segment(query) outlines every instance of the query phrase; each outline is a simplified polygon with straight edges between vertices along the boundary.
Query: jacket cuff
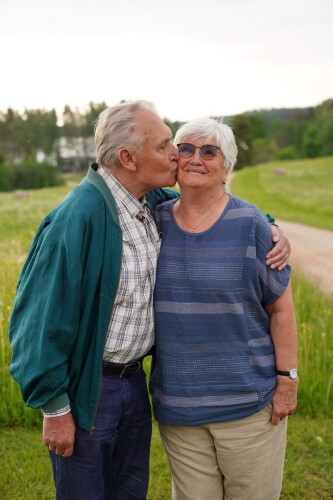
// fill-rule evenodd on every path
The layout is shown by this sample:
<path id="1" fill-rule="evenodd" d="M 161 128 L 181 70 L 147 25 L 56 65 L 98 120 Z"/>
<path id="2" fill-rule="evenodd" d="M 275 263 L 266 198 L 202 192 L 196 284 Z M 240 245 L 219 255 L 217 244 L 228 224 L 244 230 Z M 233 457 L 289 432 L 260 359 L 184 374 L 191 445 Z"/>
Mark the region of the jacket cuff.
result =
<path id="1" fill-rule="evenodd" d="M 56 412 L 61 409 L 66 407 L 66 406 L 70 405 L 70 403 L 67 392 L 63 394 L 54 398 L 50 400 L 44 405 L 41 408 L 43 412 L 50 413 Z"/>
<path id="2" fill-rule="evenodd" d="M 266 214 L 265 215 L 267 219 L 270 224 L 276 225 L 275 223 L 275 219 L 268 213 Z"/>

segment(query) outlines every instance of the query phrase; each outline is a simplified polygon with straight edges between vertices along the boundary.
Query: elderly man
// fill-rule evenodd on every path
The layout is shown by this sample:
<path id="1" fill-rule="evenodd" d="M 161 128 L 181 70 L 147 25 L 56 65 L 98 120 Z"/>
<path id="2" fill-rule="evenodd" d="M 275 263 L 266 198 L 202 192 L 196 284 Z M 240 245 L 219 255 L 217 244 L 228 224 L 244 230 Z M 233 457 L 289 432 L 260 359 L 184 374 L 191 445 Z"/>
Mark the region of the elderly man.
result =
<path id="1" fill-rule="evenodd" d="M 44 416 L 43 435 L 45 445 L 49 447 L 58 499 L 111 499 L 122 500 L 146 498 L 148 484 L 151 413 L 142 361 L 154 344 L 154 327 L 152 299 L 160 241 L 152 215 L 154 205 L 177 196 L 174 191 L 157 188 L 175 185 L 178 153 L 171 142 L 172 134 L 147 101 L 137 101 L 108 108 L 100 115 L 95 132 L 97 163 L 91 166 L 86 177 L 40 225 L 20 277 L 9 331 L 13 355 L 10 369 L 12 376 L 19 382 L 25 403 L 34 408 L 42 408 Z M 283 237 L 269 256 L 274 263 L 285 261 L 288 248 Z"/>

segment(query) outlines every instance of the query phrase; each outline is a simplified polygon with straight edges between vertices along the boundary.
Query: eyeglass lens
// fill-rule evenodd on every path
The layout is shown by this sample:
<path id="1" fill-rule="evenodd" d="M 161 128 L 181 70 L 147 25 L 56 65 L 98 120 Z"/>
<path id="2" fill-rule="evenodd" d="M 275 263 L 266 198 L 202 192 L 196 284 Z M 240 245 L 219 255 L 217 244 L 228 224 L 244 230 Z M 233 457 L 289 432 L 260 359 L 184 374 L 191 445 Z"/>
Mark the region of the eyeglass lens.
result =
<path id="1" fill-rule="evenodd" d="M 220 148 L 214 145 L 204 145 L 200 147 L 189 143 L 182 143 L 178 145 L 179 154 L 184 158 L 189 158 L 195 154 L 195 150 L 199 148 L 200 156 L 203 158 L 207 160 L 212 159 L 217 155 L 218 151 Z"/>

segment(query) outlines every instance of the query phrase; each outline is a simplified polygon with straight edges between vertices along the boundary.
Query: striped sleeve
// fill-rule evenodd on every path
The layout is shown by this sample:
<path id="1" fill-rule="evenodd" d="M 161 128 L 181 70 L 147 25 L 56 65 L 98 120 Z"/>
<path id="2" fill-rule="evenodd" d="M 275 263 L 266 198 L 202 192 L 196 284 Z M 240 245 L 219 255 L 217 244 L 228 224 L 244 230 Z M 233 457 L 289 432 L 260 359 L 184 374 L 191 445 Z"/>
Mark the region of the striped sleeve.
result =
<path id="1" fill-rule="evenodd" d="M 262 293 L 262 301 L 263 305 L 269 304 L 275 301 L 283 294 L 287 287 L 289 282 L 291 269 L 288 264 L 281 272 L 266 265 L 266 254 L 273 248 L 274 244 L 272 241 L 271 227 L 264 215 L 259 210 L 255 210 L 255 242 L 256 266 Z"/>

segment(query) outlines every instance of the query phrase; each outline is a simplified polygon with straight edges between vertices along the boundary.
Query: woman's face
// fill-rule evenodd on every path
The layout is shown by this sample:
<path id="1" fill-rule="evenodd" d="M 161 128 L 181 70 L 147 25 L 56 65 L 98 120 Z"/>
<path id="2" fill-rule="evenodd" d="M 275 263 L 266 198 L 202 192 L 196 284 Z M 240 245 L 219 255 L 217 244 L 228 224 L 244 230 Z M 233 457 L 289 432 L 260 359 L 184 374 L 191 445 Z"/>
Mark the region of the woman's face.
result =
<path id="1" fill-rule="evenodd" d="M 222 184 L 226 182 L 228 171 L 224 166 L 224 158 L 221 150 L 218 148 L 217 155 L 212 159 L 204 159 L 198 147 L 209 144 L 213 145 L 217 145 L 215 140 L 208 140 L 204 137 L 200 137 L 199 139 L 194 139 L 193 136 L 186 137 L 182 142 L 192 144 L 197 147 L 193 155 L 189 158 L 185 158 L 180 154 L 178 162 L 177 181 L 181 189 L 185 187 L 212 189 L 221 188 Z"/>

